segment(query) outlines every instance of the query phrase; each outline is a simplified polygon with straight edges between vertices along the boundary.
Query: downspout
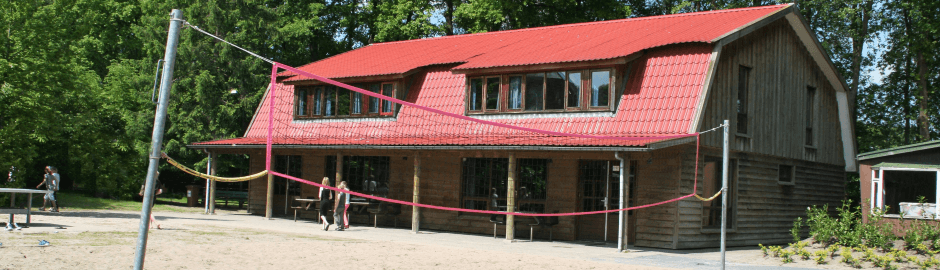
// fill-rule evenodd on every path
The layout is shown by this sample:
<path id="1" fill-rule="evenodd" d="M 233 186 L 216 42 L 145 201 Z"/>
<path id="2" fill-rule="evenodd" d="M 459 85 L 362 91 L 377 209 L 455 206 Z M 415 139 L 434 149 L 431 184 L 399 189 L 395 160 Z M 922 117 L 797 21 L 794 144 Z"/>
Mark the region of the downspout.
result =
<path id="1" fill-rule="evenodd" d="M 622 252 L 626 249 L 627 241 L 625 241 L 625 229 L 627 225 L 626 215 L 625 211 L 618 211 L 618 238 L 617 251 Z M 625 191 L 625 161 L 619 154 L 619 152 L 615 152 L 615 158 L 619 160 L 620 164 L 619 181 L 620 186 L 619 205 L 619 209 L 624 209 L 626 204 Z"/>

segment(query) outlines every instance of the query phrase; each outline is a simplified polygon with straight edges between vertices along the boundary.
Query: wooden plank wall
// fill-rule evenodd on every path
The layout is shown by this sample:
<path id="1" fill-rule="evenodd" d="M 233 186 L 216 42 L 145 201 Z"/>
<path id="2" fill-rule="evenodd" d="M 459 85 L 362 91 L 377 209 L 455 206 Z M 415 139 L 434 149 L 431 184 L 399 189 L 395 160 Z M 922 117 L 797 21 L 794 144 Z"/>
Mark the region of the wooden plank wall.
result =
<path id="1" fill-rule="evenodd" d="M 706 130 L 721 124 L 724 119 L 731 120 L 733 135 L 735 131 L 736 107 L 739 69 L 741 65 L 752 68 L 748 95 L 749 127 L 748 137 L 736 136 L 731 140 L 736 150 L 796 159 L 813 160 L 827 164 L 844 165 L 841 136 L 835 92 L 785 19 L 781 19 L 725 46 L 722 50 L 713 84 L 709 92 L 702 124 L 700 130 Z M 807 85 L 816 88 L 815 149 L 804 147 Z M 721 147 L 721 137 L 709 137 L 702 144 L 713 147 Z"/>
<path id="2" fill-rule="evenodd" d="M 463 157 L 508 158 L 508 152 L 480 151 L 421 151 L 422 160 L 421 203 L 450 207 L 460 207 L 461 162 Z M 517 159 L 532 158 L 547 158 L 553 160 L 549 165 L 548 191 L 546 205 L 546 212 L 578 212 L 578 160 L 614 160 L 613 152 L 516 152 Z M 626 154 L 626 158 L 638 161 L 637 204 L 646 204 L 658 202 L 678 197 L 679 171 L 675 170 L 681 163 L 679 148 L 673 147 L 650 153 L 635 152 Z M 637 210 L 636 245 L 646 247 L 675 248 L 677 208 L 675 203 Z M 492 235 L 494 226 L 489 221 L 489 215 L 471 214 L 437 210 L 422 209 L 422 229 L 429 230 L 451 231 Z M 359 150 L 355 151 L 343 151 L 344 155 L 389 156 L 391 161 L 390 198 L 411 201 L 414 151 Z M 323 177 L 325 157 L 338 152 L 322 150 L 302 150 L 284 151 L 276 150 L 275 154 L 287 154 L 302 155 L 304 165 L 303 178 L 312 181 L 318 181 Z M 264 215 L 267 179 L 252 180 L 249 185 L 251 214 Z M 578 219 L 574 217 L 559 217 L 559 224 L 553 228 L 553 238 L 560 240 L 576 240 Z M 517 217 L 517 238 L 527 238 L 530 218 Z M 411 206 L 404 206 L 398 220 L 398 228 L 410 228 Z M 251 165 L 253 169 L 264 169 L 264 157 L 262 153 L 251 154 Z M 372 224 L 371 217 L 363 215 L 351 215 L 352 222 L 360 224 Z M 317 196 L 317 188 L 304 185 L 301 196 Z M 549 230 L 536 228 L 535 238 L 545 239 L 549 238 Z M 379 226 L 389 227 L 394 225 L 394 218 L 379 218 Z M 316 219 L 316 211 L 302 212 L 301 217 L 310 222 Z M 506 227 L 498 226 L 497 235 L 503 238 Z M 281 216 L 281 212 L 275 207 L 275 216 Z"/>
<path id="3" fill-rule="evenodd" d="M 829 204 L 831 208 L 839 205 L 844 193 L 845 174 L 843 166 L 804 161 L 758 154 L 739 152 L 732 152 L 730 157 L 737 160 L 738 168 L 731 168 L 730 172 L 737 174 L 737 186 L 730 187 L 735 191 L 734 210 L 735 219 L 727 236 L 727 246 L 738 246 L 762 244 L 781 244 L 792 240 L 789 230 L 797 217 L 805 217 L 807 206 Z M 715 230 L 702 230 L 702 220 L 703 216 L 702 202 L 695 200 L 685 200 L 679 203 L 680 221 L 678 227 L 678 249 L 714 247 L 719 246 L 720 234 Z M 685 149 L 683 154 L 681 194 L 689 194 L 692 190 L 695 168 L 695 146 L 680 146 Z M 779 164 L 787 164 L 796 166 L 795 185 L 782 185 L 778 183 Z M 706 155 L 721 157 L 721 149 L 716 148 L 702 147 L 699 163 L 699 182 L 703 172 L 702 163 Z M 702 193 L 701 181 L 698 188 L 699 195 L 712 195 Z"/>

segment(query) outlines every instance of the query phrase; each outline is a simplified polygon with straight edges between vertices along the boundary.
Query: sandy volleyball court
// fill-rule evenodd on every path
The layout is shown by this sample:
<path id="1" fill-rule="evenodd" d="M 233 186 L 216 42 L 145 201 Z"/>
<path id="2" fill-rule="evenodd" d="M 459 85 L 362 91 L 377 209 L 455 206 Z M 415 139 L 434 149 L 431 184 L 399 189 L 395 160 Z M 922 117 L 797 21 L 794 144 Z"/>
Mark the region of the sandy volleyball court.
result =
<path id="1" fill-rule="evenodd" d="M 508 243 L 503 240 L 485 236 L 439 232 L 426 232 L 415 235 L 406 228 L 378 228 L 355 226 L 344 232 L 318 230 L 321 226 L 310 220 L 294 221 L 281 218 L 269 220 L 239 212 L 219 211 L 217 215 L 208 216 L 196 213 L 157 212 L 156 217 L 165 229 L 151 231 L 145 267 L 151 269 L 304 269 L 319 268 L 366 269 L 672 269 L 717 269 L 717 253 L 713 251 L 679 251 L 636 249 L 629 253 L 619 254 L 610 246 L 597 246 L 580 243 L 538 241 Z M 97 210 L 54 213 L 43 212 L 33 216 L 33 226 L 17 231 L 0 231 L 0 269 L 130 269 L 133 264 L 139 214 L 135 212 Z M 729 252 L 730 269 L 782 269 L 778 260 L 764 259 L 758 250 L 754 248 Z M 807 261 L 785 267 L 818 267 Z M 48 240 L 52 246 L 38 247 L 39 240 Z M 838 265 L 827 265 L 822 268 L 841 269 Z"/>

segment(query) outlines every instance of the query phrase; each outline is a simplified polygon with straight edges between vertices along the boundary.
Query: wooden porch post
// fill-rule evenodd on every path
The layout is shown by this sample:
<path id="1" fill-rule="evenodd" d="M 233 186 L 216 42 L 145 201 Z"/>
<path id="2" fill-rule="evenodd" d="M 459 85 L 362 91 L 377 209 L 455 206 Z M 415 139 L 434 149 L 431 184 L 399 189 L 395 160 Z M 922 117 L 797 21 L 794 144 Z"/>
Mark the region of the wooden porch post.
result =
<path id="1" fill-rule="evenodd" d="M 333 184 L 334 186 L 338 185 L 342 180 L 343 182 L 343 155 L 342 153 L 338 153 L 336 157 L 336 173 L 335 180 Z M 337 194 L 334 191 L 334 197 L 335 199 Z"/>
<path id="2" fill-rule="evenodd" d="M 210 180 L 210 184 L 209 188 L 210 188 L 209 196 L 208 200 L 209 214 L 215 214 L 214 210 L 215 210 L 216 186 L 216 181 L 211 179 Z M 218 161 L 217 160 L 217 154 L 213 153 L 210 153 L 210 172 L 209 174 L 214 176 L 217 174 L 216 170 Z"/>
<path id="3" fill-rule="evenodd" d="M 419 153 L 415 153 L 414 158 L 414 175 L 413 198 L 413 203 L 420 203 L 420 182 L 421 162 Z M 420 226 L 420 207 L 416 206 L 413 206 L 412 215 L 412 233 L 418 233 Z"/>
<path id="4" fill-rule="evenodd" d="M 269 173 L 267 176 L 267 190 L 265 210 L 265 218 L 272 219 L 273 213 L 273 205 L 274 183 L 274 179 L 273 175 Z"/>
<path id="5" fill-rule="evenodd" d="M 508 213 L 514 212 L 515 208 L 515 181 L 516 175 L 515 173 L 516 161 L 514 153 L 510 153 L 509 156 L 508 181 L 507 184 L 507 200 L 506 231 L 506 241 L 514 241 L 514 216 Z"/>

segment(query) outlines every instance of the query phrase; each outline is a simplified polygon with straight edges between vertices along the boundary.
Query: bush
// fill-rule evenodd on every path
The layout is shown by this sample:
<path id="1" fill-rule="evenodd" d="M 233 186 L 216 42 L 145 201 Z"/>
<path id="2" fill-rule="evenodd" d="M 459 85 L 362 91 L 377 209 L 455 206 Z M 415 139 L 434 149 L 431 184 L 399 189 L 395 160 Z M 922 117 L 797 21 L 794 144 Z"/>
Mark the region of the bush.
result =
<path id="1" fill-rule="evenodd" d="M 859 247 L 863 245 L 879 248 L 883 250 L 889 250 L 896 238 L 893 233 L 891 225 L 881 223 L 883 211 L 876 209 L 869 214 L 869 223 L 862 223 L 860 207 L 853 207 L 850 200 L 846 200 L 837 211 L 837 218 L 830 217 L 827 204 L 821 207 L 810 207 L 807 211 L 808 216 L 806 223 L 813 238 L 817 242 L 829 245 L 837 243 L 843 246 L 852 247 Z M 799 218 L 795 223 L 802 222 Z"/>

